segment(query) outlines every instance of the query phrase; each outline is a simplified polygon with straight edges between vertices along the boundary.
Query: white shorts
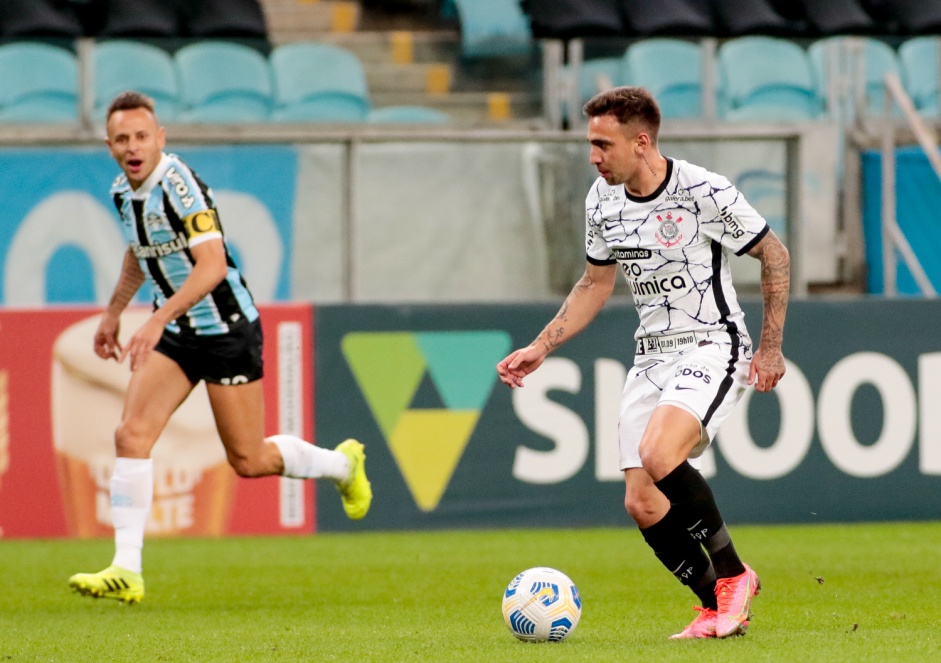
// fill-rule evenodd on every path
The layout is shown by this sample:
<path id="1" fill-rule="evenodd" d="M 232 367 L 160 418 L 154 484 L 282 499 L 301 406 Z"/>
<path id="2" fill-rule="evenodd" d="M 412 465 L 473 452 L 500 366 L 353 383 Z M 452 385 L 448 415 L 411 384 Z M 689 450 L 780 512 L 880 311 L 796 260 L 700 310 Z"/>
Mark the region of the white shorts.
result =
<path id="1" fill-rule="evenodd" d="M 635 356 L 635 363 L 628 373 L 622 396 L 618 429 L 620 469 L 642 468 L 639 452 L 639 445 L 648 422 L 656 407 L 662 404 L 668 404 L 685 409 L 698 418 L 702 425 L 701 443 L 692 451 L 690 463 L 699 470 L 698 460 L 743 394 L 747 384 L 751 353 L 750 346 L 713 342 L 702 346 L 679 352 L 642 355 Z"/>

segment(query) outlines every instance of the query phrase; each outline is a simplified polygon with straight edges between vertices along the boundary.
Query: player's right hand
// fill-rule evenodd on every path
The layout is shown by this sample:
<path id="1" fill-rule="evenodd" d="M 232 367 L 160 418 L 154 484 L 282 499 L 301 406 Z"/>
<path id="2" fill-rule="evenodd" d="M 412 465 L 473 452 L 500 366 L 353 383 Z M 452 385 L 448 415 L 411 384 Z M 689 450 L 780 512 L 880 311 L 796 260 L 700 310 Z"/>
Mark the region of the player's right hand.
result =
<path id="1" fill-rule="evenodd" d="M 97 355 L 103 359 L 108 359 L 112 358 L 119 362 L 123 361 L 124 353 L 118 337 L 120 326 L 120 318 L 111 316 L 106 314 L 102 318 L 94 336 L 94 350 Z"/>
<path id="2" fill-rule="evenodd" d="M 515 351 L 498 363 L 496 367 L 499 378 L 502 382 L 512 388 L 523 387 L 523 378 L 538 368 L 547 354 L 535 345 L 531 345 Z"/>

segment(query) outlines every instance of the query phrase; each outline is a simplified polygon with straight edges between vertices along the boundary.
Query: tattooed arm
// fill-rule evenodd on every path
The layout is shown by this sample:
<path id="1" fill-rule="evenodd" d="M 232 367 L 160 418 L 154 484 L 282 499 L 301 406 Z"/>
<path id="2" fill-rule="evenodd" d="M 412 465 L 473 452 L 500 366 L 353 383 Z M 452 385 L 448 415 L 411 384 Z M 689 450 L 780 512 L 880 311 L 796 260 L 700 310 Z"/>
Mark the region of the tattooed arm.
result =
<path id="1" fill-rule="evenodd" d="M 618 268 L 615 264 L 598 266 L 588 263 L 584 274 L 575 285 L 556 315 L 529 346 L 515 351 L 497 364 L 497 371 L 501 381 L 511 387 L 523 386 L 523 378 L 538 368 L 547 355 L 579 333 L 594 319 L 612 293 Z"/>
<path id="2" fill-rule="evenodd" d="M 94 351 L 103 359 L 113 358 L 119 361 L 123 359 L 123 349 L 118 339 L 120 324 L 120 315 L 133 298 L 144 281 L 145 277 L 133 252 L 129 248 L 125 254 L 121 274 L 94 336 Z"/>
<path id="3" fill-rule="evenodd" d="M 755 384 L 758 391 L 766 392 L 771 390 L 785 373 L 784 357 L 782 352 L 783 330 L 788 302 L 790 282 L 789 253 L 774 233 L 770 232 L 747 253 L 761 261 L 761 288 L 763 299 L 763 318 L 760 342 L 751 363 L 749 375 L 749 384 Z"/>

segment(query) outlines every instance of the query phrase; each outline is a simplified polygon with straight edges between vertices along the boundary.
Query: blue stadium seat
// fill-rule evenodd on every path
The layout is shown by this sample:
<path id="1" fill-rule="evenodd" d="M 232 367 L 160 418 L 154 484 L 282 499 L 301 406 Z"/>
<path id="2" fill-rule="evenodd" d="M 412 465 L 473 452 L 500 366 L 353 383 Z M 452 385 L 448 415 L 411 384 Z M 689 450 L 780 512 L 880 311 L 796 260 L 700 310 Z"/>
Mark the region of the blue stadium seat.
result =
<path id="1" fill-rule="evenodd" d="M 915 37 L 902 43 L 898 51 L 904 86 L 920 114 L 931 117 L 938 117 L 941 112 L 939 105 L 939 93 L 938 50 L 939 46 L 937 37 Z"/>
<path id="2" fill-rule="evenodd" d="M 275 108 L 273 119 L 286 122 L 364 122 L 371 108 L 366 78 L 362 65 L 354 53 L 341 47 L 308 42 L 281 45 L 275 48 L 269 58 L 274 78 Z"/>
<path id="3" fill-rule="evenodd" d="M 173 58 L 165 51 L 155 46 L 133 41 L 115 40 L 98 43 L 94 49 L 95 95 L 93 115 L 98 120 L 103 120 L 110 101 L 118 94 L 127 90 L 135 90 L 153 98 L 156 104 L 157 113 L 161 120 L 173 122 L 180 114 L 179 84 Z"/>
<path id="4" fill-rule="evenodd" d="M 267 60 L 256 50 L 239 44 L 207 41 L 194 43 L 180 49 L 175 56 L 181 91 L 181 99 L 185 108 L 180 120 L 199 123 L 262 122 L 269 120 L 272 108 L 272 82 Z"/>
<path id="5" fill-rule="evenodd" d="M 624 58 L 627 79 L 634 85 L 645 87 L 657 98 L 663 117 L 672 119 L 701 117 L 703 113 L 702 102 L 702 54 L 699 44 L 675 39 L 649 39 L 636 42 L 627 49 Z"/>
<path id="6" fill-rule="evenodd" d="M 728 41 L 719 48 L 717 57 L 720 83 L 724 91 L 727 106 L 724 110 L 724 119 L 732 121 L 788 121 L 817 119 L 823 115 L 823 100 L 807 53 L 795 43 L 773 37 L 744 37 Z"/>
<path id="7" fill-rule="evenodd" d="M 582 62 L 579 72 L 579 79 L 576 83 L 580 103 L 584 104 L 593 96 L 607 88 L 620 86 L 628 84 L 623 57 L 606 57 L 589 59 Z M 568 74 L 569 68 L 563 69 Z"/>
<path id="8" fill-rule="evenodd" d="M 433 108 L 420 106 L 388 106 L 390 107 L 377 108 L 370 111 L 367 117 L 367 122 L 371 124 L 417 124 L 440 125 L 450 123 L 450 117 L 447 113 Z"/>
<path id="9" fill-rule="evenodd" d="M 0 122 L 50 123 L 55 122 L 75 122 L 78 118 L 78 83 L 77 62 L 75 56 L 65 49 L 41 43 L 15 42 L 0 46 Z"/>
<path id="10" fill-rule="evenodd" d="M 884 85 L 884 76 L 889 73 L 895 73 L 901 77 L 901 67 L 895 52 L 887 43 L 871 38 L 858 38 L 861 45 L 859 56 L 862 60 L 862 81 L 858 80 L 858 66 L 852 56 L 852 52 L 845 38 L 836 37 L 815 41 L 808 49 L 815 75 L 825 90 L 831 84 L 836 74 L 846 76 L 850 83 L 850 93 L 847 101 L 852 105 L 855 98 L 855 91 L 860 83 L 864 88 L 865 112 L 872 115 L 880 115 L 884 113 L 885 90 Z M 835 62 L 843 70 L 831 71 Z M 835 47 L 837 51 L 835 60 L 833 51 Z"/>
<path id="11" fill-rule="evenodd" d="M 531 52 L 533 43 L 529 22 L 519 4 L 519 0 L 455 0 L 461 28 L 462 56 L 469 58 L 480 58 L 524 55 Z"/>

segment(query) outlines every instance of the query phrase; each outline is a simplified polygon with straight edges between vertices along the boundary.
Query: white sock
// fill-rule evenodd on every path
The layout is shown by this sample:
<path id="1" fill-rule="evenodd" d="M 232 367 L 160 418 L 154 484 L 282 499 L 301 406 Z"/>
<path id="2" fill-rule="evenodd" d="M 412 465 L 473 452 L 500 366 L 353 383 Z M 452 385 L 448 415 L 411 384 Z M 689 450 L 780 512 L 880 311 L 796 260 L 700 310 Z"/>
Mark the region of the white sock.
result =
<path id="1" fill-rule="evenodd" d="M 115 464 L 111 482 L 111 502 L 112 520 L 115 532 L 115 554 L 112 564 L 137 573 L 142 572 L 142 553 L 145 525 L 149 515 L 153 499 L 153 460 L 149 459 L 117 458 Z"/>
<path id="2" fill-rule="evenodd" d="M 339 481 L 347 480 L 350 470 L 349 461 L 345 455 L 337 451 L 320 448 L 292 435 L 275 435 L 266 439 L 277 445 L 281 453 L 284 465 L 283 476 L 295 478 L 329 478 Z"/>

